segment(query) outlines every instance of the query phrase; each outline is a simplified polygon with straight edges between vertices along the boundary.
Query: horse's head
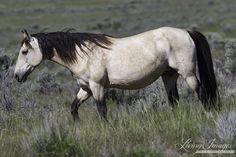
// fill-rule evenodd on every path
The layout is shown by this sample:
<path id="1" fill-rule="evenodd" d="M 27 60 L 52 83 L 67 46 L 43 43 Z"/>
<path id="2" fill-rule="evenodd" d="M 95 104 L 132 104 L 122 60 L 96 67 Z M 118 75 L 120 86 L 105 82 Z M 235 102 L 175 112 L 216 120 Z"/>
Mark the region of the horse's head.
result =
<path id="1" fill-rule="evenodd" d="M 35 37 L 31 37 L 27 32 L 28 31 L 24 30 L 22 32 L 24 36 L 24 38 L 22 42 L 20 50 L 16 64 L 15 68 L 14 77 L 20 82 L 24 82 L 27 78 L 28 75 L 33 71 L 35 67 L 39 65 L 43 59 L 43 56 L 39 46 L 38 41 Z"/>

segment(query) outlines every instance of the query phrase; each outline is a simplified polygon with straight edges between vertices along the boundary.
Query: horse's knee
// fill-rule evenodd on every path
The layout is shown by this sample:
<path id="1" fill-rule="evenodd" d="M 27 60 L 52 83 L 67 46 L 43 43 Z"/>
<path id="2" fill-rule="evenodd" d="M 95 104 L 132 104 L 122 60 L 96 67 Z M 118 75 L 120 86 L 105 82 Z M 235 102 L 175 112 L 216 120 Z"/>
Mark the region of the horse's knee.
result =
<path id="1" fill-rule="evenodd" d="M 79 106 L 86 100 L 91 96 L 91 92 L 89 91 L 90 90 L 86 91 L 81 88 L 80 89 L 76 97 L 72 103 L 71 106 L 71 113 L 74 119 L 78 119 L 79 118 L 78 111 Z"/>

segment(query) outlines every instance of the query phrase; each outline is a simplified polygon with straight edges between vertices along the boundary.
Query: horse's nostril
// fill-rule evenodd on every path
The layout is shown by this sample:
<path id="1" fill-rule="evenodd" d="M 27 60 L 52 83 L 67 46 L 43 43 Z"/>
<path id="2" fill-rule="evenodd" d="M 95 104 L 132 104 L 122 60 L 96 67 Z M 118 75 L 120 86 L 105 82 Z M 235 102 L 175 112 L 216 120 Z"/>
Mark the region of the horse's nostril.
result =
<path id="1" fill-rule="evenodd" d="M 14 78 L 18 80 L 18 75 L 16 74 L 15 73 Z"/>

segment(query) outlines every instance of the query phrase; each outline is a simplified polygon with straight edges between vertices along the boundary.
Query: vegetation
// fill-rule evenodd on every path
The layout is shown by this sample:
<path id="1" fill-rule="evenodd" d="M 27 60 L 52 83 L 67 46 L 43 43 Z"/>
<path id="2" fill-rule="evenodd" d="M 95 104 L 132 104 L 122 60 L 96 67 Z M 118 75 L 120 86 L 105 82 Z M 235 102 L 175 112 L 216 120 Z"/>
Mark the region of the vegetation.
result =
<path id="1" fill-rule="evenodd" d="M 226 100 L 221 113 L 213 112 L 209 113 L 204 111 L 200 104 L 196 103 L 190 105 L 187 103 L 181 102 L 179 107 L 173 110 L 169 107 L 164 107 L 156 109 L 150 108 L 144 111 L 131 114 L 127 112 L 125 108 L 117 109 L 113 104 L 109 104 L 110 111 L 109 118 L 109 123 L 106 123 L 99 118 L 95 110 L 90 107 L 83 107 L 80 111 L 82 119 L 79 123 L 73 123 L 70 113 L 66 111 L 66 107 L 61 104 L 55 105 L 52 110 L 47 113 L 40 114 L 31 112 L 24 115 L 17 112 L 12 113 L 6 112 L 1 112 L 1 126 L 3 127 L 1 133 L 1 156 L 92 156 L 130 156 L 135 157 L 148 156 L 152 157 L 161 156 L 197 156 L 192 154 L 197 150 L 189 150 L 188 154 L 182 150 L 177 145 L 190 138 L 197 143 L 204 143 L 209 140 L 215 139 L 219 142 L 225 142 L 232 145 L 234 149 L 236 148 L 235 141 L 235 137 L 236 129 L 229 130 L 230 127 L 236 126 L 235 115 L 235 99 Z"/>
<path id="2" fill-rule="evenodd" d="M 216 140 L 216 144 L 229 144 L 232 150 L 236 150 L 236 82 L 235 78 L 236 52 L 236 43 L 235 16 L 236 2 L 232 0 L 221 1 L 217 0 L 207 0 L 191 1 L 183 0 L 174 2 L 170 0 L 125 0 L 113 1 L 103 0 L 79 1 L 73 0 L 65 1 L 31 0 L 27 1 L 9 0 L 1 2 L 0 7 L 0 140 L 0 157 L 37 156 L 51 156 L 86 157 L 90 156 L 115 157 L 158 157 L 225 156 L 225 154 L 210 154 L 202 155 L 194 154 L 196 149 L 183 150 L 179 146 L 190 138 L 192 143 L 208 145 L 209 141 Z M 108 114 L 109 123 L 102 121 L 99 117 L 92 98 L 80 107 L 81 121 L 74 123 L 70 113 L 70 105 L 79 88 L 69 71 L 50 62 L 45 62 L 36 69 L 27 82 L 20 84 L 13 79 L 14 64 L 18 53 L 21 39 L 22 39 L 20 29 L 27 28 L 33 33 L 43 31 L 55 31 L 73 27 L 79 31 L 100 32 L 116 36 L 126 36 L 165 25 L 177 27 L 195 28 L 204 32 L 208 39 L 213 53 L 215 71 L 222 100 L 222 110 L 218 112 L 214 111 L 206 112 L 181 78 L 178 83 L 179 91 L 182 98 L 177 108 L 173 109 L 166 103 L 166 96 L 162 82 L 159 80 L 143 90 L 133 91 L 109 90 L 107 94 Z M 236 156 L 230 154 L 226 156 Z"/>

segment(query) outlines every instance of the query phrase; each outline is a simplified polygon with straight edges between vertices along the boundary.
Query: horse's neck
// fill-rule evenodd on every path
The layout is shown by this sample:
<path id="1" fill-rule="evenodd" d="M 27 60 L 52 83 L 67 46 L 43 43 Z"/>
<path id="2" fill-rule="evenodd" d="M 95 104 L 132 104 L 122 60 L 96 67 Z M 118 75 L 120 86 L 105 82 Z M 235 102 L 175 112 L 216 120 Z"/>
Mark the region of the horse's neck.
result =
<path id="1" fill-rule="evenodd" d="M 58 55 L 54 55 L 51 59 L 52 61 L 61 65 L 67 68 L 69 68 L 69 65 L 64 63 L 60 58 Z"/>
<path id="2" fill-rule="evenodd" d="M 54 55 L 51 59 L 51 61 L 52 61 L 58 64 L 63 66 L 68 69 L 73 73 L 77 73 L 78 69 L 79 71 L 80 65 L 78 64 L 82 63 L 82 58 L 78 56 L 77 55 L 77 59 L 76 63 L 70 64 L 65 63 L 58 55 Z"/>

